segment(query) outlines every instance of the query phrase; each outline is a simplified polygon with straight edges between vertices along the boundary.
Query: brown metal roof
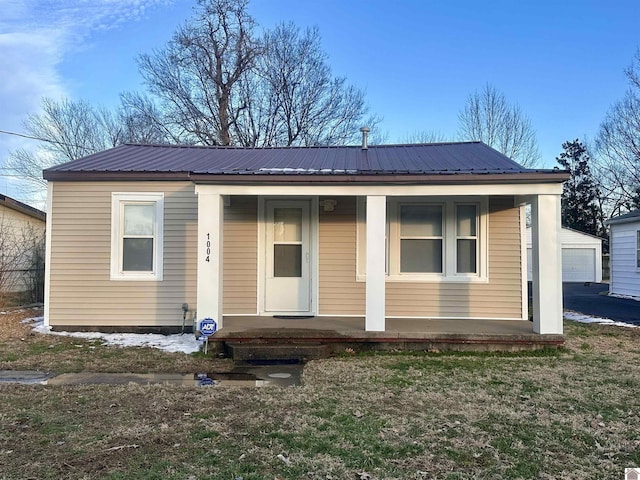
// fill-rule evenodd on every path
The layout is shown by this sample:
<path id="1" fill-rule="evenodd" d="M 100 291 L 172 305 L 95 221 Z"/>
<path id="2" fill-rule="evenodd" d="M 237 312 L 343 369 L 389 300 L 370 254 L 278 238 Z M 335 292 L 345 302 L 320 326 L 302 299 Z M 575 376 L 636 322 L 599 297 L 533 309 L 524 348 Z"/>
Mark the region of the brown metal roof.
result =
<path id="1" fill-rule="evenodd" d="M 44 179 L 51 180 L 104 178 L 106 173 L 112 178 L 126 178 L 133 175 L 145 174 L 152 178 L 173 179 L 207 179 L 252 176 L 248 181 L 259 180 L 273 181 L 277 177 L 351 177 L 357 181 L 379 176 L 414 177 L 441 175 L 475 175 L 534 174 L 565 173 L 557 170 L 528 170 L 494 149 L 480 142 L 397 145 L 375 145 L 363 150 L 360 146 L 293 147 L 252 148 L 149 145 L 124 145 L 44 170 Z"/>

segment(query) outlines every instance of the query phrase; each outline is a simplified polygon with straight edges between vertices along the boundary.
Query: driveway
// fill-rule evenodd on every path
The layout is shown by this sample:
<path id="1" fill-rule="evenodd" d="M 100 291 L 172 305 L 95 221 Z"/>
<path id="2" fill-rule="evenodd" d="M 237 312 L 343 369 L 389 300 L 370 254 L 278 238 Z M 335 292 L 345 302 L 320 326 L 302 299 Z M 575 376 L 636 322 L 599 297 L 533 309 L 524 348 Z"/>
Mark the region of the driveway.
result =
<path id="1" fill-rule="evenodd" d="M 588 315 L 605 318 L 617 321 L 640 325 L 640 302 L 634 300 L 611 297 L 599 293 L 608 291 L 608 285 L 594 283 L 586 285 L 583 283 L 563 283 L 563 298 L 564 308 Z"/>

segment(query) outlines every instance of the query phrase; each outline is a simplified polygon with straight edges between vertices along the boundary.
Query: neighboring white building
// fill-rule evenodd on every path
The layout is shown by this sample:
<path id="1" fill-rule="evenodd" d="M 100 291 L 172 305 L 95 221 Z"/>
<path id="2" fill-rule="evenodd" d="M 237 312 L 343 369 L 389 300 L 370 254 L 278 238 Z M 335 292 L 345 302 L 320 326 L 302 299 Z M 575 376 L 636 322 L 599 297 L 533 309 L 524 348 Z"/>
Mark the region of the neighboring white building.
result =
<path id="1" fill-rule="evenodd" d="M 623 215 L 609 219 L 605 223 L 610 229 L 610 267 L 611 275 L 609 293 L 640 297 L 640 209 Z"/>
<path id="2" fill-rule="evenodd" d="M 562 257 L 562 278 L 563 282 L 594 282 L 598 283 L 602 282 L 602 239 L 570 228 L 562 227 L 561 233 Z M 532 280 L 531 262 L 532 256 L 531 229 L 529 226 L 526 233 L 527 249 L 527 274 L 528 282 Z"/>

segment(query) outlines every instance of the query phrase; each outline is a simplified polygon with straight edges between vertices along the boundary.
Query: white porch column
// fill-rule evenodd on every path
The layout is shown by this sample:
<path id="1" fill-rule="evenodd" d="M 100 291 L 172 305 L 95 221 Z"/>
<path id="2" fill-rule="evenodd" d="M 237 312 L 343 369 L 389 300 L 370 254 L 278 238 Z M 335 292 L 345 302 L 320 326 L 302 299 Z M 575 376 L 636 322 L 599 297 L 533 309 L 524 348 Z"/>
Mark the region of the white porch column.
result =
<path id="1" fill-rule="evenodd" d="M 532 279 L 534 332 L 542 334 L 563 334 L 562 275 L 561 240 L 560 241 L 561 224 L 560 195 L 544 194 L 533 197 L 531 208 L 532 236 Z"/>
<path id="2" fill-rule="evenodd" d="M 208 317 L 216 320 L 219 330 L 223 325 L 223 224 L 224 210 L 223 199 L 220 194 L 204 193 L 195 188 L 198 195 L 198 253 L 197 276 L 197 321 Z"/>
<path id="3" fill-rule="evenodd" d="M 366 197 L 366 308 L 365 331 L 385 331 L 385 247 L 386 225 L 386 196 L 375 195 Z"/>

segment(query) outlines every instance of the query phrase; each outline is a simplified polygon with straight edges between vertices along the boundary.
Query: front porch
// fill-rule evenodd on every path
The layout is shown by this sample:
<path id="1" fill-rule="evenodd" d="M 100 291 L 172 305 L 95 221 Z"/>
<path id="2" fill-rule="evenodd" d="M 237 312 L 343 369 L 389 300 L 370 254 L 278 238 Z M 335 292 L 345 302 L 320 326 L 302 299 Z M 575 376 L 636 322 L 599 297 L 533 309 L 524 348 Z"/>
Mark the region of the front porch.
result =
<path id="1" fill-rule="evenodd" d="M 387 318 L 385 332 L 366 331 L 365 317 L 336 317 L 284 318 L 257 316 L 229 316 L 224 318 L 225 327 L 209 339 L 217 353 L 222 353 L 238 359 L 238 352 L 244 348 L 252 352 L 240 353 L 241 359 L 260 359 L 260 355 L 276 358 L 314 358 L 353 351 L 516 351 L 556 348 L 564 344 L 564 335 L 534 333 L 532 322 L 521 320 L 490 320 Z"/>
<path id="2" fill-rule="evenodd" d="M 560 220 L 560 184 L 455 185 L 398 185 L 380 186 L 282 185 L 250 186 L 197 184 L 198 218 L 197 318 L 216 318 L 220 330 L 235 334 L 233 324 L 239 322 L 245 332 L 258 315 L 261 329 L 295 328 L 291 322 L 270 327 L 268 317 L 282 315 L 320 315 L 323 319 L 360 317 L 321 330 L 359 335 L 363 339 L 403 337 L 406 332 L 416 339 L 434 339 L 436 334 L 470 335 L 462 344 L 478 342 L 474 335 L 501 335 L 503 330 L 475 332 L 468 325 L 483 325 L 525 322 L 529 315 L 526 280 L 525 204 L 530 204 L 533 239 L 532 269 L 533 273 L 532 323 L 517 327 L 516 334 L 562 335 L 562 317 L 560 244 L 558 240 Z M 285 238 L 286 212 L 299 211 L 290 231 L 292 238 Z M 293 254 L 283 270 L 275 264 L 276 252 Z M 406 316 L 412 319 L 407 322 L 393 320 Z M 276 229 L 283 237 L 276 241 Z"/>

